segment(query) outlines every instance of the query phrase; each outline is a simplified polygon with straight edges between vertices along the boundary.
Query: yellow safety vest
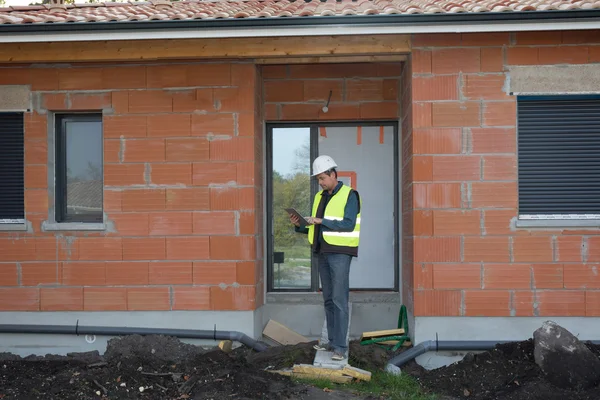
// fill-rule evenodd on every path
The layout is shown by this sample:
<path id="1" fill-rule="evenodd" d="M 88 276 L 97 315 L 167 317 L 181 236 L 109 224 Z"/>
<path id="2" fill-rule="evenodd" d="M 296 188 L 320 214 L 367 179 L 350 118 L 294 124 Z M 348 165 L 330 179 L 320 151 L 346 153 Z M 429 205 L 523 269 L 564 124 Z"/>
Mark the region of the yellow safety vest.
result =
<path id="1" fill-rule="evenodd" d="M 356 223 L 353 231 L 349 232 L 339 232 L 326 230 L 322 230 L 323 238 L 329 245 L 335 246 L 358 247 L 359 243 L 360 227 L 360 202 L 359 204 L 359 211 L 356 219 Z M 323 219 L 336 220 L 343 220 L 345 208 L 347 201 L 352 189 L 346 185 L 342 185 L 338 191 L 329 201 L 325 209 Z M 323 191 L 321 189 L 315 196 L 311 215 L 315 217 L 319 205 L 321 200 Z M 313 245 L 314 229 L 314 225 L 309 225 L 308 238 L 310 244 Z"/>

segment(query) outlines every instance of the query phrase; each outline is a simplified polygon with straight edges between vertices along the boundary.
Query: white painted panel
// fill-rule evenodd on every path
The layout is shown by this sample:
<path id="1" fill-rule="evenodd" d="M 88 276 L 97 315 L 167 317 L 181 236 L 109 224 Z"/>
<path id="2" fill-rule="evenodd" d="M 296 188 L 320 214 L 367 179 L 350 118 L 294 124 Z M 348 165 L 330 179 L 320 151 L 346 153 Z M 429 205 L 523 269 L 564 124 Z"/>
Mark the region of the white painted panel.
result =
<path id="1" fill-rule="evenodd" d="M 358 258 L 353 258 L 350 275 L 350 288 L 394 289 L 394 147 L 393 127 L 389 126 L 384 127 L 383 143 L 380 143 L 380 126 L 362 127 L 361 144 L 357 141 L 357 126 L 348 127 L 326 127 L 326 137 L 319 135 L 318 155 L 330 155 L 337 163 L 341 172 L 356 172 L 357 189 L 362 199 L 361 222 L 361 235 Z"/>

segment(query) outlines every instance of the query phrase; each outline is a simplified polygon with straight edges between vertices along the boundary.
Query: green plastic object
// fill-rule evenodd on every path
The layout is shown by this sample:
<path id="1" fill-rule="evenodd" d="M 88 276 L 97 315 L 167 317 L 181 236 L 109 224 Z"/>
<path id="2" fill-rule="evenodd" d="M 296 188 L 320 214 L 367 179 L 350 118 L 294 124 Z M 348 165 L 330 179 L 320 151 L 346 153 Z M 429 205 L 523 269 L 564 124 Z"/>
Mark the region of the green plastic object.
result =
<path id="1" fill-rule="evenodd" d="M 391 336 L 375 338 L 370 339 L 361 341 L 360 345 L 374 344 L 387 341 L 396 340 L 399 342 L 392 347 L 391 348 L 392 351 L 396 351 L 403 345 L 405 341 L 410 340 L 409 333 L 408 319 L 407 312 L 405 305 L 401 305 L 398 320 L 397 329 L 404 329 L 404 335 L 398 336 Z"/>

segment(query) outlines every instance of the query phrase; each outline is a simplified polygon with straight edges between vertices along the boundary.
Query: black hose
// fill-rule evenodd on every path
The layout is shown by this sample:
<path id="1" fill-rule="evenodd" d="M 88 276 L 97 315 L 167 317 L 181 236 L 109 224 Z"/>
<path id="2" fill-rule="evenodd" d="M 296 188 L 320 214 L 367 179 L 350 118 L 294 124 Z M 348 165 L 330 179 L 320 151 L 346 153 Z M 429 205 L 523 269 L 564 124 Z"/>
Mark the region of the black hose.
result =
<path id="1" fill-rule="evenodd" d="M 16 333 L 48 334 L 105 335 L 109 336 L 130 335 L 134 334 L 143 335 L 157 335 L 174 336 L 180 338 L 224 340 L 230 340 L 239 342 L 259 352 L 265 351 L 269 346 L 252 338 L 241 332 L 233 331 L 201 330 L 173 329 L 130 327 L 85 326 L 78 325 L 25 325 L 7 324 L 5 325 L 0 325 L 0 333 Z"/>

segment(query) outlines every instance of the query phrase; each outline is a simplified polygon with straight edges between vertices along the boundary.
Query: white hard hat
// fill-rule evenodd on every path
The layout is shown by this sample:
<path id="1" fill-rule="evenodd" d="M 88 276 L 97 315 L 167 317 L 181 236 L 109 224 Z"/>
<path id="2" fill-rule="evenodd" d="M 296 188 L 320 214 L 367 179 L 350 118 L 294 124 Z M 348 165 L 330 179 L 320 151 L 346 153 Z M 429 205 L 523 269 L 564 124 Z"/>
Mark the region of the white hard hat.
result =
<path id="1" fill-rule="evenodd" d="M 326 155 L 323 155 L 316 158 L 313 163 L 313 177 L 321 173 L 328 171 L 333 168 L 337 168 L 337 165 L 331 157 Z"/>

